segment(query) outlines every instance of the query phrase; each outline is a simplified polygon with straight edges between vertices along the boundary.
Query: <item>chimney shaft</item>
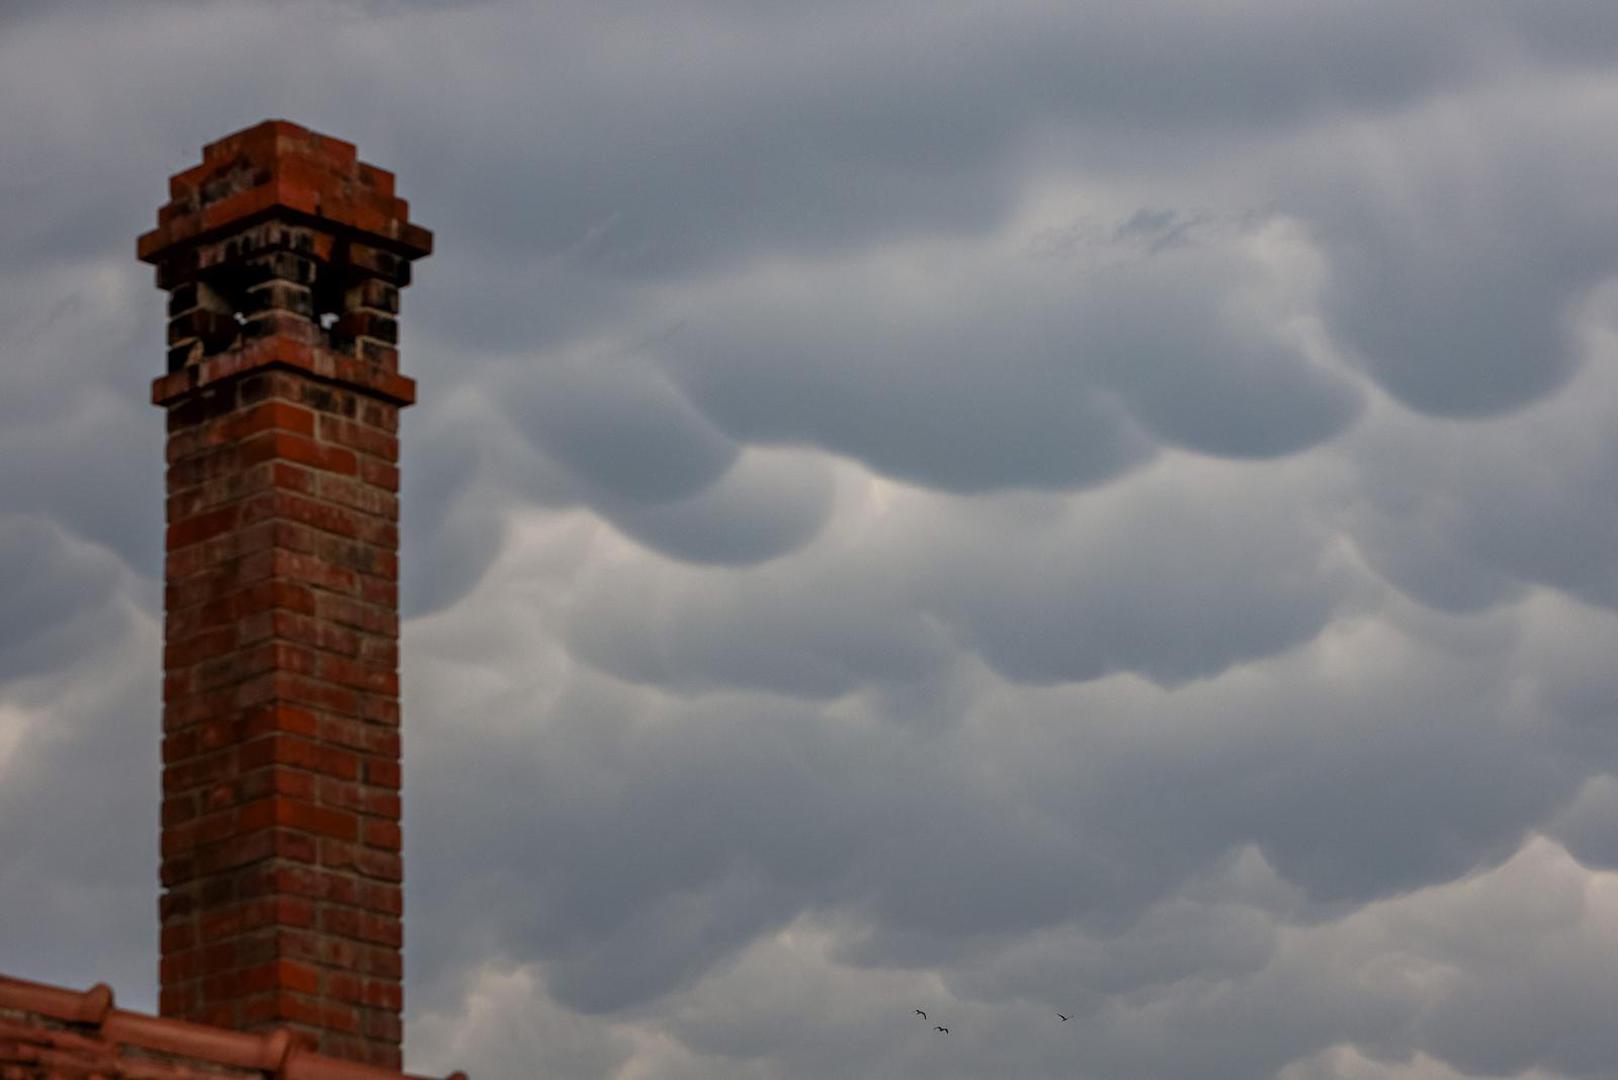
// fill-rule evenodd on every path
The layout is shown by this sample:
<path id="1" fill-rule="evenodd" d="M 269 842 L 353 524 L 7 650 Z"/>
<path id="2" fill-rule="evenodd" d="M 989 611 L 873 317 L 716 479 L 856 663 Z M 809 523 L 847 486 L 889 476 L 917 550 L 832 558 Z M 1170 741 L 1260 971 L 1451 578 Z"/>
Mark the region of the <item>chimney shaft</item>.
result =
<path id="1" fill-rule="evenodd" d="M 402 904 L 397 581 L 398 410 L 414 400 L 414 382 L 398 373 L 396 314 L 412 260 L 430 252 L 432 234 L 410 223 L 389 173 L 357 161 L 353 146 L 282 121 L 269 121 L 206 146 L 201 164 L 173 177 L 157 229 L 139 238 L 138 257 L 157 266 L 157 284 L 169 292 L 168 373 L 154 381 L 153 401 L 168 411 L 160 1009 L 164 1015 L 246 1030 L 286 1025 L 309 1034 L 324 1053 L 397 1069 L 400 1065 Z"/>

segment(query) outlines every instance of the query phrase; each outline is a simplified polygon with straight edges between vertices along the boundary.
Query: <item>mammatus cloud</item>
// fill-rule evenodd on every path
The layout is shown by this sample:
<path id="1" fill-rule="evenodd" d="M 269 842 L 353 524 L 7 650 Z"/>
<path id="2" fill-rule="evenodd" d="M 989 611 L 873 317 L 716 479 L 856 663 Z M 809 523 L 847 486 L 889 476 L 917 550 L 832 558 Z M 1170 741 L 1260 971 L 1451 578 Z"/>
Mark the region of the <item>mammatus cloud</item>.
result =
<path id="1" fill-rule="evenodd" d="M 1618 813 L 1614 459 L 1613 156 L 1618 9 L 1595 0 L 1500 3 L 738 5 L 725 1 L 596 8 L 485 3 L 198 5 L 155 2 L 10 6 L 0 16 L 0 452 L 0 909 L 0 967 L 150 1003 L 157 789 L 161 417 L 144 402 L 161 357 L 161 300 L 129 246 L 199 143 L 273 114 L 333 132 L 388 168 L 441 243 L 406 300 L 404 355 L 422 398 L 403 423 L 410 1065 L 494 1077 L 1093 1077 L 1454 1080 L 1463 1074 L 1561 1080 L 1610 1074 Z"/>
<path id="2" fill-rule="evenodd" d="M 1608 950 L 1615 884 L 1612 874 L 1587 871 L 1554 842 L 1536 837 L 1500 867 L 1479 876 L 1366 906 L 1344 917 L 1276 932 L 1263 905 L 1238 891 L 1266 873 L 1261 861 L 1242 856 L 1201 882 L 1202 896 L 1147 911 L 1128 945 L 1098 948 L 1071 928 L 1040 936 L 1021 952 L 1004 950 L 979 966 L 983 976 L 941 983 L 914 969 L 849 966 L 835 956 L 835 927 L 804 921 L 760 939 L 699 992 L 674 993 L 656 1013 L 622 1014 L 610 1024 L 583 1030 L 557 1018 L 554 1001 L 530 970 L 491 968 L 475 975 L 463 1015 L 427 1017 L 430 1032 L 441 1037 L 504 1023 L 534 1039 L 489 1038 L 484 1046 L 555 1048 L 559 1076 L 630 1075 L 744 1077 L 769 1060 L 774 1075 L 808 1078 L 836 1068 L 947 1076 L 1026 1075 L 1276 1076 L 1285 1080 L 1358 1080 L 1375 1077 L 1445 1080 L 1477 1074 L 1534 1077 L 1602 1075 L 1613 1049 L 1598 1012 L 1611 978 L 1596 960 Z M 952 1026 L 948 1043 L 903 1007 L 914 1003 Z M 498 1073 L 512 1061 L 486 1052 L 472 1063 Z M 1116 960 L 1133 954 L 1137 972 L 1120 980 Z M 1154 968 L 1163 980 L 1141 984 L 1138 973 Z M 1554 1048 L 1542 1056 L 1515 1049 L 1529 1044 Z M 1064 1025 L 1054 1014 L 1064 1004 L 1073 1022 Z"/>
<path id="3" fill-rule="evenodd" d="M 1391 123 L 1355 126 L 1338 142 L 1332 163 L 1311 163 L 1305 189 L 1296 192 L 1326 249 L 1331 281 L 1323 311 L 1331 331 L 1387 391 L 1412 408 L 1442 416 L 1488 416 L 1510 412 L 1563 386 L 1579 363 L 1578 324 L 1582 306 L 1618 266 L 1618 214 L 1598 193 L 1603 177 L 1618 174 L 1618 159 L 1605 150 L 1584 147 L 1582 130 L 1610 109 L 1612 90 L 1600 82 L 1568 77 L 1573 86 L 1498 86 L 1465 98 L 1430 103 Z"/>
<path id="4" fill-rule="evenodd" d="M 1008 248 L 1005 235 L 983 244 L 889 245 L 861 259 L 756 268 L 667 301 L 683 327 L 659 344 L 671 368 L 699 406 L 733 437 L 766 442 L 807 442 L 858 458 L 883 472 L 922 485 L 963 492 L 1025 487 L 1071 489 L 1103 483 L 1148 459 L 1155 445 L 1168 444 L 1219 456 L 1265 458 L 1295 452 L 1344 430 L 1359 403 L 1351 382 L 1314 361 L 1297 326 L 1306 299 L 1288 278 L 1296 259 L 1283 222 L 1180 229 L 1176 243 L 1159 243 L 1178 228 L 1173 214 L 1157 229 L 1141 230 L 1138 212 L 1100 235 L 1056 249 L 1042 243 Z"/>

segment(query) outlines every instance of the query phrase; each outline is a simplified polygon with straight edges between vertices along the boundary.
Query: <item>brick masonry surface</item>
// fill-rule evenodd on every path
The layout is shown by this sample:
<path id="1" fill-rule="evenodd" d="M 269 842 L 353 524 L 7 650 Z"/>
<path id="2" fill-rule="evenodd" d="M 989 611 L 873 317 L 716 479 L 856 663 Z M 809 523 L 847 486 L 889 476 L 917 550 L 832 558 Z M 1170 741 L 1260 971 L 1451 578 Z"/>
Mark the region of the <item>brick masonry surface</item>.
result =
<path id="1" fill-rule="evenodd" d="M 203 164 L 176 177 L 156 231 L 142 238 L 140 251 L 170 294 L 168 373 L 154 383 L 154 400 L 168 410 L 160 1007 L 162 1015 L 250 1031 L 285 1025 L 309 1035 L 323 1053 L 389 1068 L 400 1066 L 402 898 L 398 644 L 399 413 L 414 397 L 413 383 L 398 374 L 396 315 L 410 260 L 427 252 L 431 235 L 407 222 L 388 173 L 357 162 L 349 145 L 274 120 L 205 148 Z"/>

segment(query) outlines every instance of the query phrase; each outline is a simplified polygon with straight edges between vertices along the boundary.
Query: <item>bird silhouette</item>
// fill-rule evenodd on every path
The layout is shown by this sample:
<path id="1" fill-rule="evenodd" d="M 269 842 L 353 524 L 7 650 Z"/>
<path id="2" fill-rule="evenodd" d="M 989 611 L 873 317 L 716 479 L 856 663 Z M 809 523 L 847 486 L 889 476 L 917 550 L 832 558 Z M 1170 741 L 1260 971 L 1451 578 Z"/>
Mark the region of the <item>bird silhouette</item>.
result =
<path id="1" fill-rule="evenodd" d="M 927 1019 L 928 1017 L 926 1012 L 920 1009 L 914 1009 L 915 1014 L 923 1018 L 923 1019 Z"/>
<path id="2" fill-rule="evenodd" d="M 950 1029 L 948 1027 L 940 1026 L 935 1026 L 935 1031 L 947 1034 L 950 1033 Z"/>
<path id="3" fill-rule="evenodd" d="M 1066 1022 L 1072 1018 L 1068 1016 L 1058 1013 L 1059 1018 L 1062 1022 Z"/>

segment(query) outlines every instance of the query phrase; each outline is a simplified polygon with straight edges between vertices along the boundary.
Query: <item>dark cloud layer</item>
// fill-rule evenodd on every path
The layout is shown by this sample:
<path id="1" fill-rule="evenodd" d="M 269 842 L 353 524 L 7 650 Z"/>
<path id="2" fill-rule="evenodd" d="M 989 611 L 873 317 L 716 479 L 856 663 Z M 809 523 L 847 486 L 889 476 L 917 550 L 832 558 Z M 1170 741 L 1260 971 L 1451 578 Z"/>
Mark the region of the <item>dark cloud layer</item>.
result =
<path id="1" fill-rule="evenodd" d="M 1618 576 L 1614 153 L 1618 8 L 1607 2 L 934 3 L 523 5 L 497 1 L 270 5 L 154 2 L 0 7 L 0 715 L 0 911 L 0 967 L 69 984 L 111 979 L 127 1004 L 152 1003 L 162 422 L 145 395 L 160 362 L 161 300 L 131 249 L 175 172 L 208 140 L 273 114 L 337 134 L 389 169 L 440 243 L 404 300 L 405 358 L 423 397 L 403 425 L 410 1053 L 413 1068 L 500 1077 L 1067 1077 L 1314 1080 L 1609 1077 L 1618 903 Z M 919 1006 L 954 1028 L 945 1039 L 910 1013 Z"/>

